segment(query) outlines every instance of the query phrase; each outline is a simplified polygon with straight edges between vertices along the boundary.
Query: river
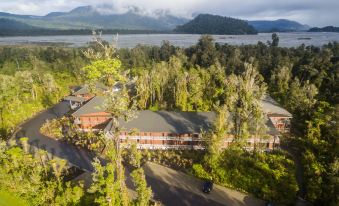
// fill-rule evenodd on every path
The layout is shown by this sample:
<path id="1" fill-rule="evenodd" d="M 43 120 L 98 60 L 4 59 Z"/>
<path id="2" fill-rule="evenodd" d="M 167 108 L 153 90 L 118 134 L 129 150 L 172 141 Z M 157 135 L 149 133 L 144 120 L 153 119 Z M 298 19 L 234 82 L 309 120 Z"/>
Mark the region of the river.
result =
<path id="1" fill-rule="evenodd" d="M 117 44 L 119 48 L 132 48 L 139 44 L 144 45 L 160 45 L 165 40 L 176 46 L 187 47 L 196 44 L 201 35 L 187 34 L 130 34 L 128 35 L 119 35 L 117 39 Z M 0 45 L 24 45 L 28 44 L 49 45 L 62 45 L 72 47 L 78 47 L 85 46 L 91 39 L 91 35 L 69 35 L 67 36 L 38 36 L 0 37 Z M 295 47 L 302 44 L 319 46 L 335 41 L 339 42 L 339 33 L 315 32 L 296 32 L 292 33 L 277 33 L 280 39 L 279 46 L 284 47 Z M 257 44 L 258 41 L 265 43 L 271 39 L 271 33 L 260 33 L 257 35 L 212 35 L 216 42 L 223 44 L 238 45 Z M 108 41 L 112 41 L 114 35 L 103 35 L 102 38 Z"/>

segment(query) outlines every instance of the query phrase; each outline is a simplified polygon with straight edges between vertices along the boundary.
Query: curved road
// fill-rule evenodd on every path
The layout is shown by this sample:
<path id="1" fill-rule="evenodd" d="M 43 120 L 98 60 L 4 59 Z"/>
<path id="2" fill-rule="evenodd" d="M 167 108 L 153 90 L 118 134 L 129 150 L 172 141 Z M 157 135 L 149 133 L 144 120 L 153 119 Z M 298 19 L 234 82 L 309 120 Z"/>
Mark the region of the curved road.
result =
<path id="1" fill-rule="evenodd" d="M 242 206 L 249 205 L 257 206 L 265 205 L 263 201 L 248 195 L 216 185 L 212 193 L 208 195 L 204 194 L 200 191 L 201 185 L 201 181 L 195 178 L 182 173 L 153 163 L 150 163 L 144 168 L 147 182 L 151 187 L 154 194 L 154 198 L 161 201 L 163 204 L 168 205 L 206 206 L 211 205 L 220 206 L 218 205 Z M 28 137 L 31 148 L 37 148 L 45 150 L 48 152 L 50 158 L 55 157 L 65 159 L 70 163 L 86 171 L 90 179 L 90 174 L 93 170 L 91 162 L 95 156 L 88 151 L 74 146 L 65 142 L 56 140 L 43 135 L 39 131 L 44 122 L 47 120 L 58 118 L 63 116 L 70 110 L 68 102 L 60 102 L 51 108 L 44 111 L 22 124 L 20 129 L 16 135 L 16 139 L 18 142 L 21 137 Z M 133 184 L 128 174 L 127 175 L 127 184 L 131 188 L 133 188 Z"/>
<path id="2" fill-rule="evenodd" d="M 39 131 L 41 127 L 45 122 L 47 120 L 53 119 L 61 117 L 65 114 L 70 110 L 68 102 L 60 102 L 51 108 L 44 111 L 40 113 L 36 116 L 22 124 L 20 129 L 16 136 L 17 141 L 22 137 L 28 137 L 31 148 L 37 148 L 45 150 L 48 152 L 50 158 L 56 157 L 68 160 L 68 162 L 81 168 L 88 171 L 93 171 L 93 168 L 91 162 L 94 156 L 94 155 L 87 151 L 81 148 L 79 148 L 65 142 L 53 139 L 41 134 Z"/>

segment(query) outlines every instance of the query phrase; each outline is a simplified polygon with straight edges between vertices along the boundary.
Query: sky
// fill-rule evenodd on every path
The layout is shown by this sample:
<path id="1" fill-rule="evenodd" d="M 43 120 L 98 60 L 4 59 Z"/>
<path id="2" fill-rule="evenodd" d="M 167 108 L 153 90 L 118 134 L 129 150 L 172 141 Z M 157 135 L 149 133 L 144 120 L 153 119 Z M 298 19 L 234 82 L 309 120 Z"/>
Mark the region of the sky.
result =
<path id="1" fill-rule="evenodd" d="M 97 8 L 104 13 L 123 13 L 127 11 L 132 7 L 136 7 L 146 15 L 150 15 L 158 10 L 164 10 L 174 15 L 190 18 L 196 14 L 201 13 L 207 13 L 238 18 L 248 20 L 272 20 L 284 18 L 297 21 L 301 23 L 320 27 L 330 25 L 339 26 L 339 0 L 0 0 L 0 11 L 18 14 L 39 15 L 45 15 L 49 13 L 58 11 L 67 12 L 79 6 L 91 5 Z"/>

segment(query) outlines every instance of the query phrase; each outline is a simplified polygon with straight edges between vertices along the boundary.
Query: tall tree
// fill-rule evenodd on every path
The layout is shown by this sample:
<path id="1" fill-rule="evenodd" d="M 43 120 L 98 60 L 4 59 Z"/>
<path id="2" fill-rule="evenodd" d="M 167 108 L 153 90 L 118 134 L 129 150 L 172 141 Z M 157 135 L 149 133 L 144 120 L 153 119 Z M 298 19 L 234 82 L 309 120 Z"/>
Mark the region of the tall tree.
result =
<path id="1" fill-rule="evenodd" d="M 226 104 L 219 106 L 215 106 L 216 115 L 216 119 L 215 119 L 212 131 L 206 133 L 204 139 L 205 141 L 207 154 L 204 158 L 204 160 L 208 166 L 209 170 L 213 173 L 215 169 L 216 169 L 218 164 L 218 160 L 222 151 L 225 147 L 225 141 L 227 137 L 230 133 L 231 127 L 232 129 L 232 123 L 228 120 L 230 119 L 230 115 L 228 106 Z"/>
<path id="2" fill-rule="evenodd" d="M 216 50 L 214 41 L 212 37 L 208 35 L 204 35 L 199 39 L 198 43 L 195 48 L 196 58 L 196 64 L 201 65 L 201 66 L 206 68 L 214 64 L 216 59 Z"/>
<path id="3" fill-rule="evenodd" d="M 263 78 L 258 72 L 256 68 L 253 64 L 245 63 L 245 69 L 244 73 L 238 76 L 230 76 L 226 85 L 230 87 L 226 89 L 226 97 L 225 101 L 232 105 L 230 107 L 233 114 L 234 127 L 235 135 L 235 140 L 240 143 L 250 137 L 251 133 L 253 134 L 253 124 L 255 121 L 255 128 L 258 129 L 263 127 L 261 125 L 259 128 L 258 123 L 263 124 L 263 121 L 257 118 L 263 119 L 261 107 L 261 101 L 264 97 L 266 91 L 266 87 L 263 82 Z"/>
<path id="4" fill-rule="evenodd" d="M 270 46 L 274 47 L 278 47 L 279 43 L 279 36 L 275 33 L 273 33 L 271 37 L 272 39 L 272 43 L 271 41 Z"/>
<path id="5" fill-rule="evenodd" d="M 112 124 L 111 133 L 113 134 L 113 138 L 108 141 L 106 149 L 109 162 L 106 167 L 100 166 L 100 162 L 96 161 L 95 165 L 94 165 L 97 170 L 94 177 L 100 179 L 100 181 L 95 181 L 93 185 L 93 191 L 99 193 L 98 201 L 104 205 L 129 205 L 130 203 L 125 182 L 124 169 L 122 162 L 120 139 L 120 131 L 121 129 L 119 123 L 121 119 L 126 121 L 133 118 L 135 106 L 134 101 L 129 95 L 127 84 L 133 84 L 132 80 L 127 76 L 129 71 L 123 71 L 121 68 L 121 62 L 115 55 L 115 44 L 104 44 L 100 37 L 94 35 L 94 39 L 100 48 L 99 51 L 88 50 L 84 53 L 88 58 L 92 60 L 90 64 L 82 69 L 84 72 L 85 78 L 92 84 L 100 82 L 109 88 L 108 91 L 104 92 L 105 102 L 104 109 L 111 114 Z M 106 188 L 105 191 L 99 191 L 102 187 Z M 112 87 L 116 87 L 118 89 L 113 89 Z M 105 181 L 107 177 L 107 183 Z"/>

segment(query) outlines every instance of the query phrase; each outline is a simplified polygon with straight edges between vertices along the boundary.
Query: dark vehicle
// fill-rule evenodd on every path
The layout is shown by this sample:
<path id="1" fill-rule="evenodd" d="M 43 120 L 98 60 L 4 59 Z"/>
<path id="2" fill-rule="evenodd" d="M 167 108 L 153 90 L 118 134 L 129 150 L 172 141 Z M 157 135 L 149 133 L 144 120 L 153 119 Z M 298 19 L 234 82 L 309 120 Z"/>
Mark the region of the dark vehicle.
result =
<path id="1" fill-rule="evenodd" d="M 202 191 L 205 193 L 210 193 L 213 189 L 213 182 L 209 181 L 205 181 L 203 184 Z"/>

